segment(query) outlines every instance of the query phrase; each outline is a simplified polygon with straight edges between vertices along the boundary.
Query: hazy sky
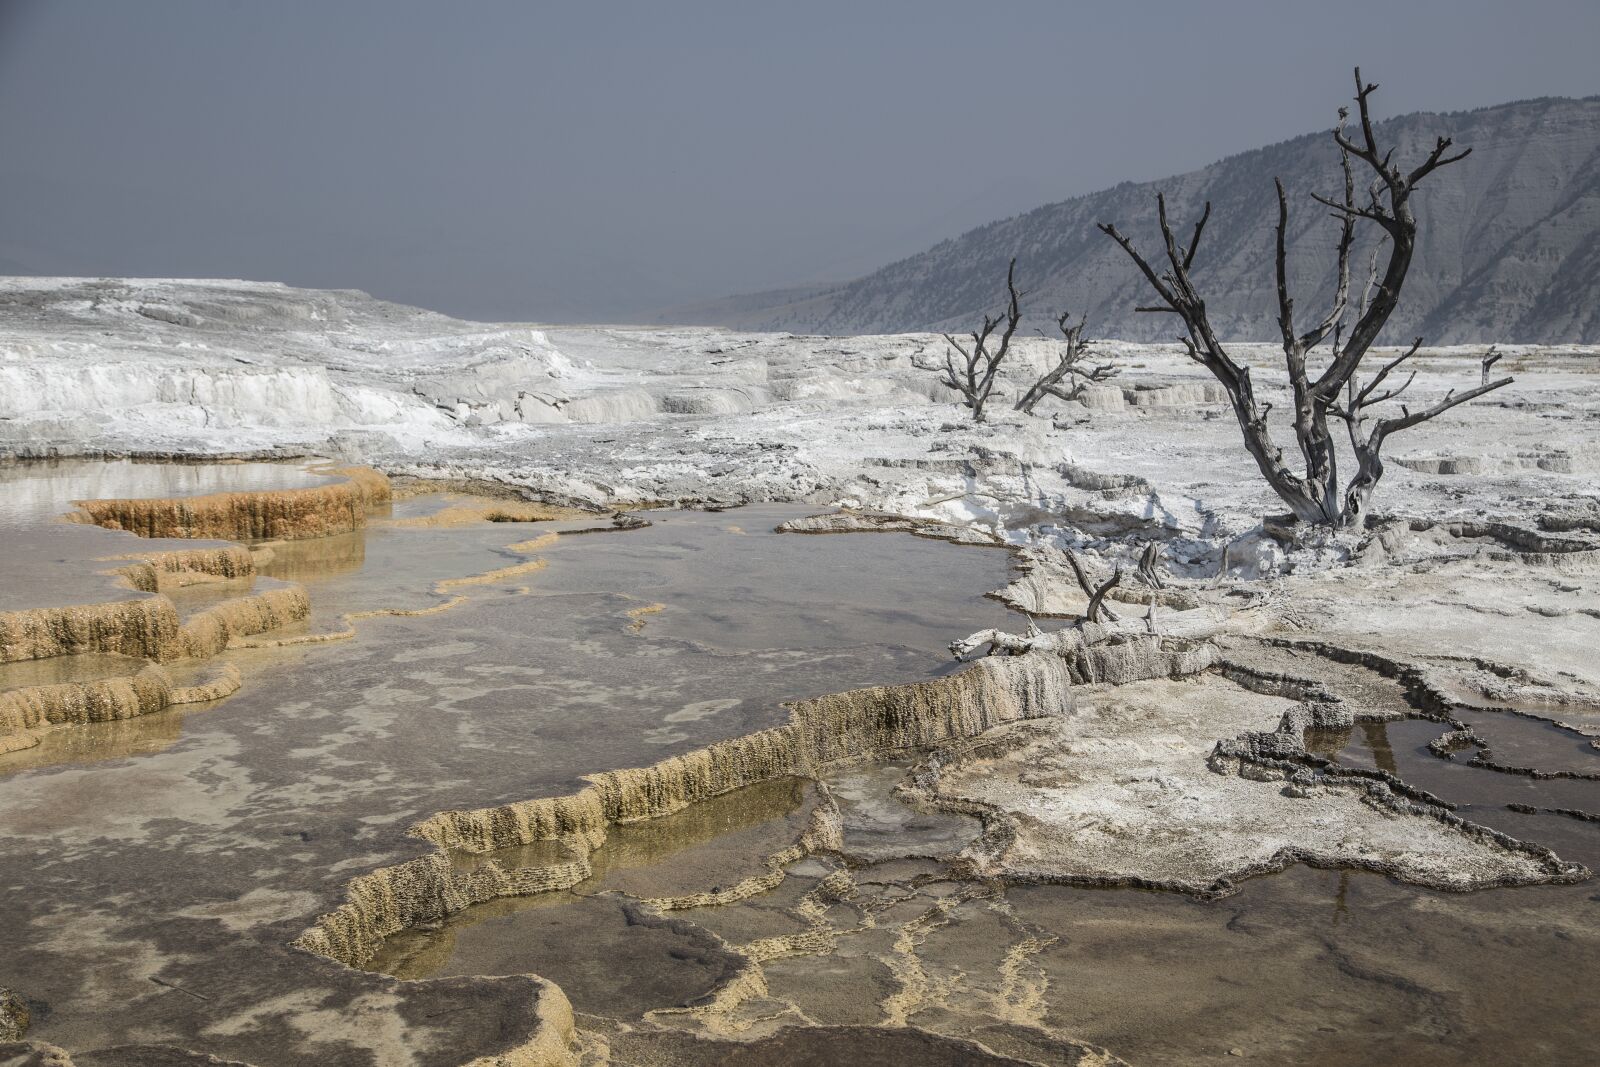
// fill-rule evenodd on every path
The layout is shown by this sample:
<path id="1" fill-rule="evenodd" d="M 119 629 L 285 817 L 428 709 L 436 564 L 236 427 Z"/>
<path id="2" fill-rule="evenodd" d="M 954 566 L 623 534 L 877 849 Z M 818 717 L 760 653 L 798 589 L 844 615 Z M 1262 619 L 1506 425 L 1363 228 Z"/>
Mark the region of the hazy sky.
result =
<path id="1" fill-rule="evenodd" d="M 983 222 L 1111 184 L 1190 170 L 1228 154 L 1325 127 L 1349 93 L 1352 62 L 1381 84 L 1379 113 L 1469 108 L 1534 96 L 1600 93 L 1600 1 L 1317 2 L 826 2 L 822 0 L 620 3 L 176 0 L 0 0 L 0 273 L 241 277 L 350 288 L 468 316 L 501 319 L 633 318 L 675 304 L 744 291 L 853 276 Z"/>

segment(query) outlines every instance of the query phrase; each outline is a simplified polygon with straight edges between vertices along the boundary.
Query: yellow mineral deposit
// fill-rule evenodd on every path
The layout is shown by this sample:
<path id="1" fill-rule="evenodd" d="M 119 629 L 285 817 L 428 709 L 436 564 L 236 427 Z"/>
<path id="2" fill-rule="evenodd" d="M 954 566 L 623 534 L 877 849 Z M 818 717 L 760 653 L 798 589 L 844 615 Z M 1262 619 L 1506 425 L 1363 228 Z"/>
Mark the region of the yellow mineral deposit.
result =
<path id="1" fill-rule="evenodd" d="M 249 578 L 255 574 L 254 556 L 244 545 L 221 546 L 129 554 L 111 562 L 129 561 L 111 570 L 126 586 L 153 596 L 100 603 L 0 612 L 0 664 L 99 651 L 159 662 L 215 657 L 240 639 L 307 618 L 310 598 L 301 586 L 289 585 L 230 598 L 182 621 L 173 603 L 160 592 L 203 582 Z M 343 481 L 307 489 L 217 494 L 202 497 L 83 501 L 68 518 L 156 538 L 304 538 L 363 526 L 368 508 L 389 500 L 388 478 L 369 468 L 338 468 Z M 152 665 L 128 676 L 16 689 L 0 694 L 0 753 L 34 746 L 40 729 L 133 718 L 177 705 L 219 699 L 239 689 L 239 673 L 228 664 L 213 681 L 194 687 L 175 687 L 166 673 Z"/>
<path id="2" fill-rule="evenodd" d="M 560 533 L 552 531 L 540 535 L 534 538 L 508 545 L 507 550 L 522 555 L 528 555 L 549 547 L 557 542 L 561 536 Z"/>
<path id="3" fill-rule="evenodd" d="M 472 525 L 484 522 L 523 523 L 593 517 L 591 512 L 525 501 L 475 497 L 467 497 L 428 514 L 390 520 L 388 525 L 399 528 L 439 528 Z"/>
<path id="4" fill-rule="evenodd" d="M 841 870 L 831 873 L 804 895 L 795 909 L 796 916 L 804 922 L 806 927 L 803 931 L 764 938 L 742 945 L 740 952 L 753 961 L 759 963 L 795 955 L 820 954 L 828 951 L 837 939 L 837 932 L 825 919 L 826 908 L 831 901 L 844 898 L 854 884 L 849 872 Z"/>
<path id="5" fill-rule="evenodd" d="M 664 911 L 733 904 L 776 888 L 784 879 L 789 865 L 815 852 L 843 848 L 843 824 L 837 807 L 830 802 L 814 807 L 805 830 L 794 844 L 764 857 L 762 862 L 763 870 L 728 886 L 715 887 L 710 890 L 675 896 L 650 898 L 642 902 L 649 907 Z"/>
<path id="6" fill-rule="evenodd" d="M 0 693 L 0 753 L 34 747 L 39 741 L 37 731 L 45 728 L 122 720 L 147 715 L 173 706 L 217 700 L 236 692 L 242 683 L 237 668 L 227 663 L 212 680 L 195 686 L 177 687 L 164 669 L 152 664 L 132 675 L 95 681 L 28 687 Z"/>
<path id="7" fill-rule="evenodd" d="M 179 624 L 176 608 L 164 597 L 157 596 L 144 599 L 0 612 L 0 663 L 92 652 L 110 652 L 138 658 L 157 658 L 176 641 Z"/>
<path id="8" fill-rule="evenodd" d="M 456 578 L 443 579 L 435 584 L 435 592 L 441 594 L 458 588 L 499 584 L 512 579 L 537 572 L 547 566 L 547 560 L 535 559 L 525 561 L 479 574 Z"/>
<path id="9" fill-rule="evenodd" d="M 392 493 L 387 477 L 369 467 L 342 467 L 326 471 L 345 479 L 328 485 L 286 490 L 218 494 L 181 498 L 118 499 L 79 501 L 71 519 L 113 529 L 127 530 L 144 537 L 234 540 L 295 539 L 325 536 L 356 529 L 366 524 L 368 508 L 388 503 Z"/>
<path id="10" fill-rule="evenodd" d="M 1141 635 L 1117 645 L 1083 643 L 1052 652 L 982 659 L 958 674 L 916 683 L 859 689 L 792 703 L 787 725 L 724 741 L 647 766 L 588 775 L 589 786 L 575 793 L 474 810 L 441 812 L 411 828 L 411 833 L 435 844 L 436 852 L 353 879 L 344 904 L 322 917 L 295 942 L 297 946 L 356 967 L 370 961 L 386 938 L 404 930 L 435 924 L 480 902 L 570 888 L 594 875 L 591 858 L 615 825 L 658 818 L 742 788 L 788 776 L 817 779 L 824 767 L 884 758 L 980 734 L 1000 724 L 1064 713 L 1073 706 L 1072 686 L 1094 679 L 1137 671 L 1172 677 L 1202 670 L 1212 663 L 1208 649 Z M 662 910 L 730 903 L 777 886 L 786 866 L 814 850 L 836 846 L 841 830 L 836 807 L 821 806 L 796 844 L 767 858 L 764 871 L 723 888 L 645 903 Z M 748 964 L 708 1000 L 686 1011 L 714 1016 L 766 991 L 759 958 L 747 956 Z M 544 865 L 507 867 L 489 853 L 539 842 L 560 842 L 564 858 Z M 790 943 L 763 945 L 760 953 L 776 958 L 828 934 L 812 929 Z M 472 863 L 458 862 L 466 854 L 487 857 Z"/>
<path id="11" fill-rule="evenodd" d="M 171 600 L 158 594 L 144 599 L 0 613 L 0 663 L 93 652 L 105 652 L 165 662 L 181 658 L 207 658 L 223 651 L 233 637 L 257 634 L 307 617 L 310 601 L 301 586 L 289 586 L 234 598 L 198 613 L 182 624 Z"/>
<path id="12" fill-rule="evenodd" d="M 457 594 L 437 604 L 417 609 L 383 608 L 349 612 L 341 615 L 342 629 L 276 638 L 263 638 L 233 641 L 233 647 L 257 649 L 289 647 L 308 644 L 318 644 L 349 640 L 358 635 L 354 623 L 363 619 L 383 617 L 423 617 L 436 615 L 450 610 L 471 599 L 463 594 Z"/>
<path id="13" fill-rule="evenodd" d="M 647 617 L 662 612 L 667 605 L 657 602 L 631 609 L 625 613 L 630 620 L 628 628 L 630 632 L 637 634 L 642 632 L 645 626 Z"/>
<path id="14" fill-rule="evenodd" d="M 440 847 L 433 854 L 356 878 L 349 886 L 346 904 L 323 917 L 296 942 L 299 946 L 357 967 L 368 961 L 385 938 L 410 927 L 437 921 L 479 902 L 570 887 L 593 873 L 587 856 L 604 842 L 609 825 L 659 817 L 736 789 L 785 776 L 813 777 L 823 764 L 842 759 L 873 757 L 976 734 L 1000 723 L 1041 716 L 1070 707 L 1072 675 L 1064 658 L 1042 655 L 981 660 L 959 674 L 924 682 L 861 689 L 794 703 L 787 725 L 712 744 L 647 767 L 613 770 L 589 776 L 590 785 L 576 793 L 484 809 L 440 812 L 410 831 Z M 492 860 L 468 870 L 452 863 L 448 851 L 482 854 L 558 838 L 582 858 L 544 867 L 506 869 Z"/>
<path id="15" fill-rule="evenodd" d="M 135 590 L 153 592 L 211 581 L 235 580 L 253 576 L 256 572 L 253 552 L 243 546 L 230 545 L 213 548 L 176 550 L 163 552 L 131 554 L 123 558 L 134 561 L 114 570 Z"/>
<path id="16" fill-rule="evenodd" d="M 556 984 L 532 975 L 521 975 L 519 979 L 536 984 L 539 990 L 534 1016 L 528 1027 L 528 1036 L 514 1046 L 504 1051 L 464 1062 L 461 1067 L 577 1067 L 579 1061 L 573 1052 L 578 1033 L 572 1007 L 564 992 Z"/>
<path id="17" fill-rule="evenodd" d="M 190 658 L 208 658 L 223 652 L 235 638 L 263 633 L 306 618 L 310 610 L 309 596 L 301 586 L 293 585 L 287 587 L 267 590 L 228 600 L 195 614 L 179 628 L 175 655 Z"/>

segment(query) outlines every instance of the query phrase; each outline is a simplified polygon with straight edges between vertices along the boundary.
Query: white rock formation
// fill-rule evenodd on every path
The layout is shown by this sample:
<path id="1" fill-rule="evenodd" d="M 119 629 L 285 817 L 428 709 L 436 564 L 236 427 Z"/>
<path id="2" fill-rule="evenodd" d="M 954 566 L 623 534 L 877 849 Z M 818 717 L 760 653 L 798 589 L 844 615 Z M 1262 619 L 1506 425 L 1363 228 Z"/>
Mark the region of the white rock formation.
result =
<path id="1" fill-rule="evenodd" d="M 932 334 L 834 338 L 736 333 L 718 329 L 488 326 L 386 303 L 361 294 L 228 281 L 0 279 L 0 455 L 320 453 L 377 463 L 393 471 L 495 477 L 551 498 L 601 505 L 639 500 L 796 500 L 882 511 L 971 527 L 1008 541 L 1121 553 L 1121 540 L 1159 539 L 1174 574 L 1211 575 L 1227 545 L 1229 570 L 1244 577 L 1288 569 L 1297 561 L 1254 529 L 1263 515 L 1281 510 L 1238 445 L 1238 430 L 1218 386 L 1170 346 L 1101 342 L 1096 353 L 1123 366 L 1122 375 L 1069 406 L 1050 400 L 1035 418 L 1022 417 L 997 397 L 991 424 L 974 427 L 936 379 L 943 340 Z M 1501 346 L 1517 385 L 1399 437 L 1376 507 L 1433 519 L 1536 517 L 1592 509 L 1600 495 L 1600 401 L 1591 385 L 1600 349 Z M 1476 349 L 1437 349 L 1420 355 L 1419 399 L 1476 379 Z M 1051 358 L 1055 343 L 1034 337 L 1018 344 L 1001 392 L 1011 394 Z M 1271 398 L 1273 346 L 1240 349 L 1262 367 L 1257 389 Z"/>

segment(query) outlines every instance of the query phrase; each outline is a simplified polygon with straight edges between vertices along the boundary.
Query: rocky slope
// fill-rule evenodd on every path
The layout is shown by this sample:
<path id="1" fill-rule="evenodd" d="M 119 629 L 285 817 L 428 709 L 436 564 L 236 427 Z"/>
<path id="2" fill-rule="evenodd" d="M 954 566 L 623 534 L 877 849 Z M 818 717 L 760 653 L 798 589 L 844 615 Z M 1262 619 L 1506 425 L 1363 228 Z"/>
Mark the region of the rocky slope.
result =
<path id="1" fill-rule="evenodd" d="M 1095 224 L 1111 220 L 1152 253 L 1157 240 L 1154 195 L 1165 191 L 1179 221 L 1191 222 L 1208 199 L 1215 206 L 1196 274 L 1216 326 L 1225 337 L 1269 341 L 1276 333 L 1271 248 L 1275 211 L 1271 179 L 1282 177 L 1291 199 L 1291 269 L 1301 308 L 1320 306 L 1331 288 L 1333 223 L 1307 194 L 1336 191 L 1338 156 L 1327 131 L 1319 131 L 1156 182 L 1128 183 L 984 226 L 862 278 L 836 287 L 748 295 L 680 310 L 663 319 L 750 329 L 845 334 L 962 328 L 996 303 L 1008 258 L 1015 254 L 1029 298 L 1030 326 L 1048 327 L 1062 308 L 1087 313 L 1093 334 L 1133 340 L 1170 339 L 1171 322 L 1132 311 L 1146 297 L 1144 281 Z M 1398 159 L 1421 158 L 1438 135 L 1474 149 L 1470 159 L 1432 175 L 1418 198 L 1423 237 L 1405 297 L 1385 336 L 1394 344 L 1421 333 L 1431 342 L 1600 342 L 1600 97 L 1522 101 L 1470 112 L 1410 114 L 1381 124 L 1380 138 L 1399 145 Z"/>

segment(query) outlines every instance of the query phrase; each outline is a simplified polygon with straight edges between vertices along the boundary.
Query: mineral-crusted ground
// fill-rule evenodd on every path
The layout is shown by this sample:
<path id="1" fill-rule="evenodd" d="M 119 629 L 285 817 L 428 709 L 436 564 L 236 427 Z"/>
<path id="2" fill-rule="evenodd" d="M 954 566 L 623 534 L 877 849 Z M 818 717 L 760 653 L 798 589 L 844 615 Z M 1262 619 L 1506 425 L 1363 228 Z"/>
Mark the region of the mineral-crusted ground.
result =
<path id="1" fill-rule="evenodd" d="M 1161 346 L 1104 345 L 1125 373 L 1078 403 L 974 428 L 933 382 L 934 337 L 804 338 L 699 330 L 526 329 L 465 324 L 360 297 L 237 283 L 6 282 L 11 315 L 0 332 L 0 448 L 16 455 L 320 455 L 416 478 L 384 512 L 369 487 L 282 465 L 176 466 L 74 461 L 6 467 L 0 520 L 29 557 L 6 560 L 1 699 L 25 748 L 0 757 L 1 986 L 13 988 L 35 1038 L 85 1062 L 471 1062 L 700 1063 L 787 1060 L 1077 1063 L 1231 1059 L 1585 1062 L 1588 1041 L 1571 993 L 1600 977 L 1587 871 L 1597 860 L 1600 612 L 1600 448 L 1592 350 L 1508 349 L 1517 386 L 1398 440 L 1368 536 L 1301 542 L 1259 525 L 1269 511 L 1215 388 Z M 1166 589 L 1125 582 L 1108 600 L 1120 622 L 1075 630 L 1087 599 L 1065 551 L 1097 582 L 1158 542 Z M 153 535 L 272 538 L 249 546 L 159 541 L 48 520 L 78 500 L 239 492 L 209 502 L 88 506 L 85 515 Z M 1427 352 L 1418 388 L 1458 386 L 1476 370 L 1471 352 Z M 810 504 L 615 518 L 610 509 L 664 502 Z M 970 633 L 1017 653 L 961 668 L 939 650 Z M 156 658 L 173 677 L 107 689 Z M 1029 341 L 1018 374 L 1048 354 Z"/>

